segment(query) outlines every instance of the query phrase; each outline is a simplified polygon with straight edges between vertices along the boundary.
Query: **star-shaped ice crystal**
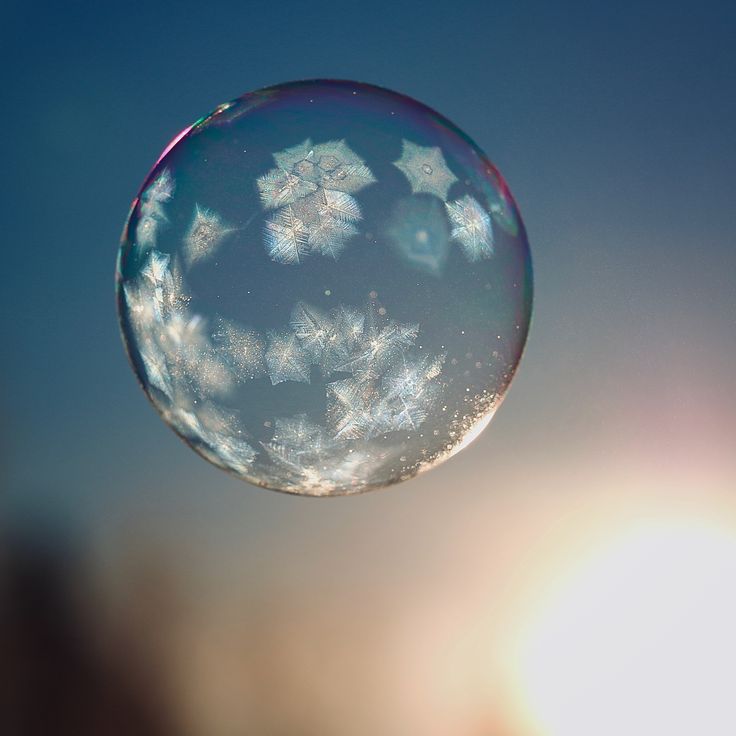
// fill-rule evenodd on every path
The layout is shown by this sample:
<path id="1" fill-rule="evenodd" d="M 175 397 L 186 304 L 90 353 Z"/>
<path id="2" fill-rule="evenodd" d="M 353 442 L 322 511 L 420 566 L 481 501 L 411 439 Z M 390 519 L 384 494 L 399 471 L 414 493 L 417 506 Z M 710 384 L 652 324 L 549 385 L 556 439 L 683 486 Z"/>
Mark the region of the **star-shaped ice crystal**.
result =
<path id="1" fill-rule="evenodd" d="M 482 207 L 474 197 L 466 195 L 459 199 L 446 204 L 448 215 L 453 225 L 451 237 L 460 243 L 469 261 L 474 262 L 484 258 L 489 258 L 493 253 L 493 234 L 490 216 Z"/>
<path id="2" fill-rule="evenodd" d="M 448 191 L 457 178 L 448 168 L 443 155 L 439 147 L 424 147 L 403 139 L 401 157 L 392 163 L 405 175 L 411 186 L 413 194 L 426 193 L 434 195 L 443 200 L 447 199 Z"/>

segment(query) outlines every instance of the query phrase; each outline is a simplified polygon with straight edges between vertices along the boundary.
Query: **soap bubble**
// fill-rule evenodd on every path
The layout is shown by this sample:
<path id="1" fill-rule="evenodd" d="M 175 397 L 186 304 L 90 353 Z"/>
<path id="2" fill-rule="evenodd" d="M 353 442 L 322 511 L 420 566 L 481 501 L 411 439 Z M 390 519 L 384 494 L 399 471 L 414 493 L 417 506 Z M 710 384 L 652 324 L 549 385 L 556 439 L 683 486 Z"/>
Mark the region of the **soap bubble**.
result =
<path id="1" fill-rule="evenodd" d="M 471 140 L 443 117 L 412 99 L 372 86 L 350 82 L 314 81 L 285 84 L 255 92 L 223 105 L 176 136 L 155 164 L 133 205 L 124 230 L 117 266 L 118 306 L 123 336 L 132 365 L 147 395 L 165 421 L 201 456 L 247 482 L 307 496 L 352 493 L 393 484 L 439 464 L 467 445 L 487 425 L 506 392 L 520 358 L 529 325 L 532 288 L 529 249 L 521 219 L 503 178 Z"/>

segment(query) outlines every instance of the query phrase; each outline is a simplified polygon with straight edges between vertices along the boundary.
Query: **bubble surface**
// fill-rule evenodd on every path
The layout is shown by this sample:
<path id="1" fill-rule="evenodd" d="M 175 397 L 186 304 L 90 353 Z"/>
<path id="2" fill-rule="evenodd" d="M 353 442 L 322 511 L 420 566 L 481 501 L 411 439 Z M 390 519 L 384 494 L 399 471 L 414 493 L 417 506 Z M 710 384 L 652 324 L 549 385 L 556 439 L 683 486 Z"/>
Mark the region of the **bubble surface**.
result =
<path id="1" fill-rule="evenodd" d="M 529 325 L 532 297 L 530 254 L 523 224 L 504 180 L 476 145 L 444 117 L 410 98 L 373 86 L 350 82 L 314 81 L 285 84 L 251 93 L 223 105 L 179 134 L 159 158 L 134 202 L 123 233 L 117 267 L 117 299 L 123 338 L 133 367 L 147 395 L 165 421 L 201 456 L 247 482 L 282 491 L 312 495 L 353 493 L 389 485 L 437 465 L 467 445 L 487 425 L 506 392 L 521 355 Z"/>

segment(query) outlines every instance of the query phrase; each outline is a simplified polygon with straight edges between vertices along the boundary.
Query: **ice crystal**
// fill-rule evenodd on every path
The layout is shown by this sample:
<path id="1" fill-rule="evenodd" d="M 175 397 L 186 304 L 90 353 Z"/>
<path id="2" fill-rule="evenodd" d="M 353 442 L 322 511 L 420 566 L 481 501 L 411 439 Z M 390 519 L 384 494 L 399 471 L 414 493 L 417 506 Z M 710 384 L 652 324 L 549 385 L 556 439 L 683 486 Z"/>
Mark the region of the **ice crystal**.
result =
<path id="1" fill-rule="evenodd" d="M 168 169 L 164 169 L 160 175 L 145 189 L 140 198 L 139 207 L 139 217 L 136 229 L 136 242 L 139 247 L 145 249 L 156 245 L 158 230 L 167 220 L 163 205 L 173 197 L 174 189 L 174 182 Z"/>
<path id="2" fill-rule="evenodd" d="M 426 193 L 434 195 L 445 201 L 450 188 L 457 178 L 448 168 L 440 147 L 424 147 L 402 138 L 402 155 L 394 164 L 406 177 L 410 184 L 413 194 Z"/>
<path id="3" fill-rule="evenodd" d="M 161 173 L 144 192 L 142 199 L 149 202 L 164 203 L 172 199 L 174 193 L 175 185 L 169 169 L 165 168 Z"/>
<path id="4" fill-rule="evenodd" d="M 296 335 L 290 332 L 286 331 L 279 333 L 271 332 L 268 336 L 268 345 L 265 355 L 265 359 L 270 379 L 273 386 L 285 380 L 310 383 L 310 368 L 308 358 L 301 346 Z"/>
<path id="5" fill-rule="evenodd" d="M 184 256 L 189 266 L 200 260 L 211 257 L 230 233 L 234 232 L 234 228 L 225 225 L 221 216 L 209 209 L 196 204 L 192 220 L 184 239 Z"/>
<path id="6" fill-rule="evenodd" d="M 266 245 L 269 256 L 277 262 L 288 264 L 299 263 L 309 250 L 308 237 L 309 233 L 302 221 L 294 215 L 291 205 L 278 210 L 277 214 L 265 224 Z"/>
<path id="7" fill-rule="evenodd" d="M 451 237 L 460 243 L 469 261 L 474 262 L 490 257 L 493 253 L 493 234 L 490 216 L 481 206 L 476 199 L 469 195 L 464 195 L 461 199 L 446 203 L 448 215 L 453 225 Z"/>

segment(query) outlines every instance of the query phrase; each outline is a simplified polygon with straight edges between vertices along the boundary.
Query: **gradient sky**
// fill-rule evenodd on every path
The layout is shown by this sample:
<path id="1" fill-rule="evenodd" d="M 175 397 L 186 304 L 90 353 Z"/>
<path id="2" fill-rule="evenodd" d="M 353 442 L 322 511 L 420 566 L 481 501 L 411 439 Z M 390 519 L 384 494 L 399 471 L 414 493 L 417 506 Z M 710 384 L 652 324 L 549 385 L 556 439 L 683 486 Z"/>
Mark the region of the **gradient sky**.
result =
<path id="1" fill-rule="evenodd" d="M 9 0 L 1 13 L 0 60 L 4 74 L 1 132 L 3 284 L 0 294 L 0 474 L 2 515 L 70 527 L 101 546 L 132 532 L 187 540 L 177 548 L 190 566 L 247 585 L 349 585 L 399 591 L 407 577 L 430 581 L 438 569 L 462 565 L 469 580 L 504 586 L 543 563 L 574 530 L 578 547 L 615 519 L 682 517 L 726 520 L 736 534 L 736 12 L 733 3 L 364 2 L 116 3 L 32 3 Z M 392 490 L 355 498 L 318 500 L 292 498 L 246 486 L 206 464 L 179 441 L 150 408 L 126 361 L 118 332 L 113 283 L 117 244 L 130 202 L 155 159 L 173 135 L 220 103 L 261 86 L 313 76 L 354 79 L 396 89 L 435 108 L 466 131 L 501 169 L 518 203 L 530 237 L 535 275 L 535 312 L 527 349 L 509 396 L 480 440 L 441 468 Z"/>

